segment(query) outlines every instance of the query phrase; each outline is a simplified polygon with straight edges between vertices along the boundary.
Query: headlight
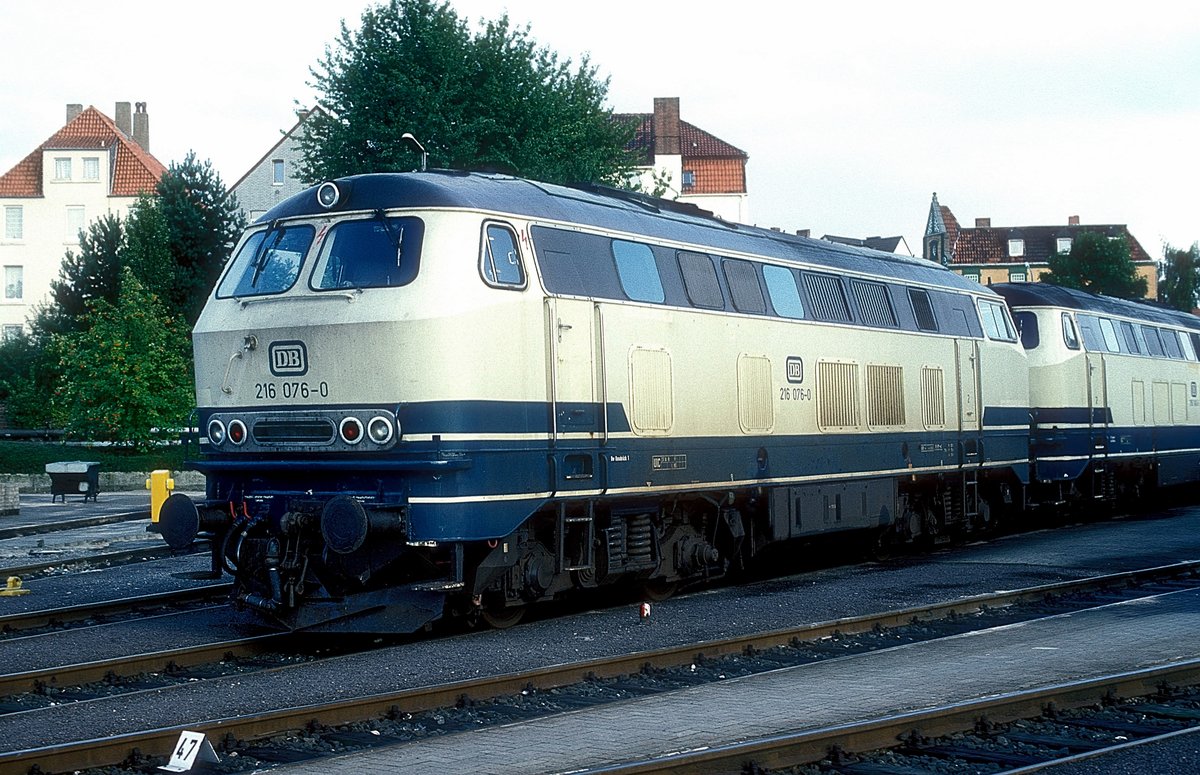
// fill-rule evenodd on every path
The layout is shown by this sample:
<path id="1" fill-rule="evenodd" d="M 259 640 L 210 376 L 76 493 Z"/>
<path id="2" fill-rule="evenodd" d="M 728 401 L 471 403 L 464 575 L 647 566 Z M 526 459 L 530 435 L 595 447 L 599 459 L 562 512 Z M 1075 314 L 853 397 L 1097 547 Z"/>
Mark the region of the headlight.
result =
<path id="1" fill-rule="evenodd" d="M 350 445 L 354 445 L 360 442 L 363 436 L 363 427 L 361 421 L 354 417 L 345 417 L 339 425 L 339 433 L 343 441 Z"/>
<path id="2" fill-rule="evenodd" d="M 207 431 L 209 440 L 215 445 L 220 445 L 226 440 L 226 429 L 224 425 L 220 420 L 212 419 L 208 425 Z"/>
<path id="3" fill-rule="evenodd" d="M 316 194 L 318 204 L 325 209 L 331 209 L 337 205 L 341 199 L 341 192 L 336 183 L 328 181 L 321 184 L 318 188 Z"/>
<path id="4" fill-rule="evenodd" d="M 383 416 L 376 416 L 369 421 L 367 428 L 367 432 L 372 441 L 379 445 L 387 444 L 393 437 L 394 431 L 392 422 L 387 418 Z"/>

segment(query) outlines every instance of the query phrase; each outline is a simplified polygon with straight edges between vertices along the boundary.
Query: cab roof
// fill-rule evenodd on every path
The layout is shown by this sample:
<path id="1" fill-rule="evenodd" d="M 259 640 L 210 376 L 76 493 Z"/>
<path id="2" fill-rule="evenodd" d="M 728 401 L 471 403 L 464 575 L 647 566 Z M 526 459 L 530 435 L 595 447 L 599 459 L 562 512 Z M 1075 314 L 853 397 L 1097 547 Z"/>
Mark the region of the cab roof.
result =
<path id="1" fill-rule="evenodd" d="M 1087 292 L 1046 283 L 1003 283 L 991 286 L 994 290 L 1006 299 L 1012 308 L 1031 307 L 1055 307 L 1142 320 L 1162 324 L 1167 324 L 1200 330 L 1200 317 L 1155 303 L 1126 300 Z"/>

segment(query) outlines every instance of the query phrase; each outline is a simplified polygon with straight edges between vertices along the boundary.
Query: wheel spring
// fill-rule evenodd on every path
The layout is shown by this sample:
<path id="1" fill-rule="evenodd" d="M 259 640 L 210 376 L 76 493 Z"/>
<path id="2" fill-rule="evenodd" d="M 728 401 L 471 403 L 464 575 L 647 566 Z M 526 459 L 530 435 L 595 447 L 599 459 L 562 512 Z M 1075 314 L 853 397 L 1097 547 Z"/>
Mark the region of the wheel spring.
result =
<path id="1" fill-rule="evenodd" d="M 630 564 L 652 563 L 653 535 L 654 529 L 649 515 L 637 515 L 628 518 L 627 529 L 627 556 Z"/>

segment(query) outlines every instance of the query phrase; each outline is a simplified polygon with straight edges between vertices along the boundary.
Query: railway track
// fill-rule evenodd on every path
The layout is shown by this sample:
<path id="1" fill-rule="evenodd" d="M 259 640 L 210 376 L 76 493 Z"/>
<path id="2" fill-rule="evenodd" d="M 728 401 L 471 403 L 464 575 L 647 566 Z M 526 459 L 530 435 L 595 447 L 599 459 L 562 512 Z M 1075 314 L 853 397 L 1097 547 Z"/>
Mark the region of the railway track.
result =
<path id="1" fill-rule="evenodd" d="M 199 604 L 213 603 L 228 596 L 233 585 L 226 582 L 192 588 L 111 600 L 107 600 L 54 608 L 17 612 L 0 616 L 0 632 L 5 636 L 28 633 L 33 630 L 62 628 L 73 623 L 103 621 L 108 619 L 132 616 L 142 616 L 168 608 L 189 608 Z"/>
<path id="2" fill-rule="evenodd" d="M 1165 666 L 1105 676 L 857 723 L 806 731 L 586 771 L 614 775 L 640 775 L 644 773 L 694 774 L 748 772 L 759 774 L 790 772 L 842 774 L 905 775 L 936 771 L 928 762 L 997 765 L 986 772 L 1032 773 L 1054 765 L 1102 756 L 1134 746 L 1160 742 L 1182 734 L 1200 734 L 1200 660 L 1193 659 Z M 1182 727 L 1166 729 L 1146 719 L 1174 720 Z M 1098 731 L 1097 735 L 1079 735 L 1080 729 Z M 1114 710 L 1133 719 L 1112 718 Z M 883 752 L 897 752 L 899 757 L 878 755 Z"/>
<path id="3" fill-rule="evenodd" d="M 0 528 L 0 540 L 59 532 L 70 530 L 93 527 L 129 521 L 150 520 L 151 516 L 149 509 L 69 519 L 64 519 L 47 522 L 29 522 L 9 527 Z"/>
<path id="4" fill-rule="evenodd" d="M 327 729 L 344 736 L 339 726 L 368 719 L 401 718 L 438 709 L 480 706 L 490 699 L 553 692 L 565 687 L 583 686 L 589 694 L 605 695 L 605 681 L 621 683 L 610 698 L 589 698 L 584 702 L 604 702 L 628 697 L 631 690 L 627 678 L 684 668 L 687 683 L 686 667 L 701 664 L 721 671 L 722 659 L 742 671 L 750 661 L 758 664 L 750 670 L 768 670 L 846 653 L 845 639 L 861 635 L 869 648 L 872 637 L 878 638 L 876 648 L 897 643 L 892 630 L 908 627 L 923 630 L 913 639 L 942 637 L 947 630 L 930 630 L 930 622 L 945 622 L 963 632 L 981 624 L 970 617 L 993 617 L 983 626 L 994 626 L 997 621 L 1045 616 L 1046 612 L 1097 605 L 1097 600 L 1071 602 L 1071 596 L 1099 595 L 1101 603 L 1111 599 L 1149 594 L 1132 588 L 1159 584 L 1170 590 L 1196 586 L 1200 562 L 1189 562 L 1145 570 L 974 597 L 951 602 L 743 636 L 426 687 L 318 704 L 284 708 L 251 716 L 212 719 L 188 727 L 206 732 L 212 740 L 228 747 L 252 748 L 263 757 L 255 743 L 296 729 Z M 0 754 L 0 771 L 24 772 L 36 765 L 44 772 L 68 771 L 120 764 L 135 754 L 160 756 L 171 749 L 183 727 L 164 728 Z M 78 666 L 79 675 L 104 675 L 123 669 L 115 664 Z M 35 679 L 60 685 L 71 680 L 63 667 Z M 148 665 L 178 658 L 165 653 L 148 656 Z M 13 676 L 13 685 L 29 681 L 31 676 Z M 841 742 L 823 745 L 841 745 L 846 751 L 862 749 Z M 679 763 L 680 771 L 691 771 L 692 762 Z M 1015 611 L 1021 606 L 1035 606 L 1033 613 Z M 746 758 L 746 750 L 729 754 Z M 266 641 L 249 646 L 255 648 L 268 645 Z M 968 717 L 979 709 L 963 710 Z"/>

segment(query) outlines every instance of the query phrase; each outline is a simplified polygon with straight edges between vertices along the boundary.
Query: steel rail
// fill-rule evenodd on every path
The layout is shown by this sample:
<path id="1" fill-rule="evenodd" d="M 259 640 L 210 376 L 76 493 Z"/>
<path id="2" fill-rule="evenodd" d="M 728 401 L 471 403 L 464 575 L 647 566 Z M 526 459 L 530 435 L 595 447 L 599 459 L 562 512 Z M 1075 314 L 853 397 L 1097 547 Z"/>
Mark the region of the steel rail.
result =
<path id="1" fill-rule="evenodd" d="M 209 552 L 208 540 L 200 539 L 195 542 L 191 551 L 176 550 L 164 545 L 147 546 L 139 549 L 130 549 L 106 553 L 63 558 L 18 566 L 0 567 L 0 576 L 26 576 L 52 569 L 81 565 L 92 565 L 110 563 L 122 565 L 144 560 L 157 559 Z"/>
<path id="2" fill-rule="evenodd" d="M 25 772 L 36 765 L 46 772 L 60 772 L 115 765 L 129 758 L 133 750 L 145 755 L 167 756 L 184 729 L 203 732 L 216 742 L 227 737 L 242 740 L 260 739 L 316 725 L 331 726 L 401 713 L 412 713 L 455 705 L 464 697 L 479 700 L 513 695 L 531 687 L 550 689 L 593 679 L 619 677 L 650 668 L 676 667 L 700 659 L 754 651 L 820 639 L 837 633 L 852 634 L 1042 599 L 1048 596 L 1187 575 L 1200 569 L 1200 561 L 1189 561 L 1158 567 L 1037 586 L 1021 590 L 973 596 L 951 602 L 884 613 L 838 619 L 822 623 L 523 671 L 331 702 L 285 708 L 254 715 L 198 721 L 193 724 L 128 733 L 110 737 L 0 753 L 0 772 Z M 895 722 L 883 732 L 873 732 L 869 724 L 837 738 L 846 750 L 873 750 L 894 744 Z M 938 734 L 937 713 L 904 715 L 909 727 L 924 725 L 930 735 Z M 957 723 L 973 725 L 982 711 L 969 704 L 959 710 Z M 1079 688 L 1080 704 L 1095 701 L 1094 692 Z M 998 708 L 989 712 L 996 719 L 1009 712 L 1019 719 L 1021 711 Z M 1164 668 L 1157 668 L 1146 687 L 1164 680 Z M 808 745 L 823 757 L 830 742 Z M 280 673 L 303 666 L 291 665 L 268 669 Z M 1200 683 L 1200 660 L 1194 661 L 1194 670 Z M 690 764 L 679 766 L 678 772 L 694 772 Z M 1039 715 L 1042 705 L 1027 705 Z M 947 720 L 945 729 L 960 729 Z M 661 759 L 658 764 L 675 766 Z"/>
<path id="3" fill-rule="evenodd" d="M 168 605 L 176 605 L 207 600 L 227 594 L 232 590 L 232 583 L 224 582 L 185 589 L 139 596 L 54 608 L 0 615 L 0 631 L 11 632 L 40 628 L 59 623 L 80 621 L 92 618 L 135 611 L 140 609 Z"/>
<path id="4" fill-rule="evenodd" d="M 145 510 L 125 512 L 89 517 L 70 519 L 50 523 L 42 522 L 32 522 L 19 524 L 8 527 L 0 528 L 0 540 L 5 540 L 20 537 L 39 535 L 69 530 L 100 526 L 128 521 L 149 520 L 151 516 L 150 510 Z"/>
<path id="5" fill-rule="evenodd" d="M 154 672 L 170 672 L 176 669 L 207 664 L 227 659 L 251 657 L 268 652 L 280 642 L 289 637 L 290 633 L 269 633 L 263 635 L 132 655 L 80 663 L 0 675 L 0 696 L 36 691 L 43 686 L 76 686 L 113 677 L 122 677 Z"/>

